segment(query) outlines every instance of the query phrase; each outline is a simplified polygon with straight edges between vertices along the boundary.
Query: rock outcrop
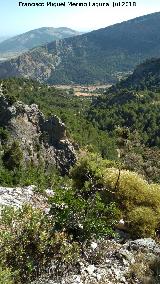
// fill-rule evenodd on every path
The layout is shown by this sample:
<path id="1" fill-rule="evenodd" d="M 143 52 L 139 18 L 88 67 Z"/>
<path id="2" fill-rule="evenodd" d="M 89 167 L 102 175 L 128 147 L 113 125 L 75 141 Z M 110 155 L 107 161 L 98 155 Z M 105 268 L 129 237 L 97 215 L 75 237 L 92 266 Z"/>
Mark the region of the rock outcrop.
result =
<path id="1" fill-rule="evenodd" d="M 122 242 L 121 238 L 118 237 L 114 239 L 105 239 L 89 241 L 83 244 L 82 252 L 73 263 L 57 263 L 57 258 L 53 258 L 47 267 L 42 271 L 41 276 L 37 275 L 37 279 L 30 284 L 108 284 L 122 284 L 159 283 L 160 277 L 159 275 L 155 276 L 154 263 L 158 273 L 158 268 L 156 263 L 160 263 L 160 245 L 154 240 L 150 238 L 131 240 L 127 239 Z M 0 187 L 0 209 L 4 206 L 10 206 L 18 208 L 25 204 L 29 204 L 35 208 L 39 208 L 49 215 L 50 206 L 47 201 L 48 197 L 54 195 L 54 191 L 47 189 L 43 195 L 42 195 L 36 191 L 36 187 L 32 185 L 33 186 L 12 188 Z M 151 281 L 151 279 L 157 281 L 158 282 Z"/>
<path id="2" fill-rule="evenodd" d="M 66 128 L 65 126 L 58 117 L 54 115 L 47 119 L 45 118 L 43 114 L 39 109 L 37 105 L 33 104 L 29 106 L 19 101 L 15 102 L 12 102 L 12 99 L 1 94 L 0 97 L 0 127 L 8 130 L 10 135 L 10 139 L 6 142 L 9 146 L 14 140 L 18 141 L 21 148 L 23 152 L 24 160 L 26 163 L 31 161 L 36 164 L 41 161 L 46 166 L 54 165 L 64 174 L 68 172 L 69 168 L 75 163 L 76 159 L 76 155 L 75 150 L 72 144 L 68 139 L 66 135 Z"/>
<path id="3" fill-rule="evenodd" d="M 124 245 L 115 240 L 104 240 L 98 241 L 96 248 L 93 248 L 92 243 L 90 247 L 85 248 L 83 258 L 77 259 L 77 267 L 73 267 L 68 270 L 64 271 L 62 277 L 54 277 L 56 274 L 55 267 L 56 267 L 55 263 L 48 269 L 48 273 L 35 281 L 31 284 L 97 284 L 122 284 L 159 283 L 159 277 L 156 282 L 154 282 L 152 276 L 153 271 L 149 269 L 147 274 L 147 270 L 149 263 L 153 263 L 159 260 L 159 250 L 160 248 L 153 239 L 141 239 L 133 241 L 127 241 Z M 141 249 L 145 247 L 145 252 Z M 62 266 L 60 270 L 63 270 Z M 135 245 L 133 248 L 133 244 Z"/>

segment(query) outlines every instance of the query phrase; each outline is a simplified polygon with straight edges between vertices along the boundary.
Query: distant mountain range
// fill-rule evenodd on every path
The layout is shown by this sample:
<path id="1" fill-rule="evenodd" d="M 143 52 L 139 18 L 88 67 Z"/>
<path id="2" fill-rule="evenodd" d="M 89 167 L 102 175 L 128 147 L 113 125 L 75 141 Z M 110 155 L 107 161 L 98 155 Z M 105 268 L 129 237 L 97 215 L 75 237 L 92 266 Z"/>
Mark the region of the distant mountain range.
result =
<path id="1" fill-rule="evenodd" d="M 55 41 L 40 47 L 34 49 L 28 52 L 23 54 L 17 58 L 0 64 L 0 77 L 3 78 L 14 76 L 19 77 L 31 78 L 51 84 L 59 83 L 64 84 L 77 83 L 81 84 L 94 83 L 105 83 L 114 82 L 133 70 L 136 65 L 149 58 L 156 57 L 160 57 L 160 13 L 158 12 L 130 20 L 125 22 L 101 29 L 85 34 L 65 39 Z"/>
<path id="2" fill-rule="evenodd" d="M 3 36 L 0 36 L 0 43 L 9 38 L 9 35 L 8 37 L 6 36 L 7 37 Z"/>
<path id="3" fill-rule="evenodd" d="M 32 30 L 22 34 L 12 37 L 1 42 L 0 41 L 0 53 L 1 57 L 7 54 L 16 54 L 20 53 L 25 52 L 33 48 L 41 45 L 46 44 L 55 40 L 57 40 L 82 34 L 82 33 L 79 32 L 66 27 L 55 28 L 51 27 L 43 27 L 41 28 Z M 0 40 L 1 41 L 1 37 Z"/>

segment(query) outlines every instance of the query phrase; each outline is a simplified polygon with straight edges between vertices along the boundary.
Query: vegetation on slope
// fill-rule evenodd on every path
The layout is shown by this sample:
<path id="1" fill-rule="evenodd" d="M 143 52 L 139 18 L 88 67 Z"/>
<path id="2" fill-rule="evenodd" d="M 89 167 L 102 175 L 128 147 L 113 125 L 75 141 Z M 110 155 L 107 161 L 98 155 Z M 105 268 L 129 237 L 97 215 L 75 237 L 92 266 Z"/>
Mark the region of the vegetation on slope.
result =
<path id="1" fill-rule="evenodd" d="M 81 34 L 80 32 L 70 29 L 66 27 L 55 28 L 51 27 L 43 27 L 41 28 L 32 30 L 27 32 L 10 38 L 2 41 L 1 43 L 0 41 L 0 56 L 2 57 L 7 56 L 11 57 L 12 55 L 17 54 L 17 56 L 23 52 L 25 52 L 32 48 L 46 44 L 55 40 L 59 40 L 65 38 L 75 36 Z"/>
<path id="2" fill-rule="evenodd" d="M 160 59 L 153 58 L 153 59 L 146 60 L 145 62 L 137 66 L 132 75 L 131 75 L 125 80 L 121 80 L 117 85 L 112 87 L 112 90 L 115 90 L 127 88 L 129 90 L 144 91 L 146 90 L 154 92 L 160 92 Z"/>
<path id="3" fill-rule="evenodd" d="M 135 90 L 125 90 L 118 87 L 112 88 L 104 95 L 94 100 L 74 97 L 72 90 L 60 90 L 23 79 L 3 79 L 4 91 L 11 101 L 19 99 L 27 103 L 38 103 L 42 111 L 47 115 L 53 112 L 59 116 L 66 123 L 70 137 L 84 149 L 79 152 L 81 157 L 77 163 L 72 169 L 68 177 L 61 177 L 55 169 L 51 168 L 47 170 L 42 166 L 37 167 L 31 164 L 25 169 L 21 163 L 21 152 L 17 143 L 13 143 L 10 148 L 4 147 L 10 132 L 6 129 L 0 128 L 1 148 L 0 181 L 1 185 L 25 185 L 34 184 L 46 197 L 44 189 L 49 188 L 54 191 L 54 195 L 48 199 L 48 206 L 52 207 L 47 215 L 42 209 L 34 209 L 26 206 L 20 209 L 3 208 L 2 212 L 0 238 L 1 247 L 0 252 L 0 281 L 6 284 L 26 284 L 44 274 L 51 264 L 55 266 L 54 277 L 59 276 L 77 265 L 77 259 L 84 255 L 84 248 L 89 241 L 113 236 L 121 218 L 124 222 L 123 230 L 129 234 L 131 238 L 153 237 L 159 232 L 160 216 L 160 185 L 151 181 L 159 182 L 159 142 L 158 138 L 159 124 L 159 91 L 154 92 L 150 90 L 143 90 L 139 92 Z M 115 143 L 120 151 L 119 161 L 115 161 Z M 102 159 L 98 152 L 103 156 L 108 159 Z M 133 171 L 135 167 L 140 174 Z M 150 119 L 146 120 L 148 115 Z"/>
<path id="4" fill-rule="evenodd" d="M 72 169 L 70 176 L 65 182 L 57 184 L 54 188 L 55 195 L 49 198 L 48 204 L 52 207 L 48 215 L 40 209 L 34 209 L 26 206 L 21 209 L 4 208 L 2 211 L 0 236 L 1 243 L 0 258 L 0 280 L 6 272 L 6 283 L 29 283 L 37 277 L 46 273 L 46 269 L 54 265 L 54 273 L 51 277 L 58 277 L 75 266 L 76 268 L 77 259 L 84 254 L 84 247 L 89 240 L 105 237 L 109 237 L 115 235 L 114 228 L 122 217 L 125 222 L 125 230 L 130 233 L 133 238 L 154 236 L 159 227 L 160 215 L 159 209 L 160 203 L 160 188 L 158 184 L 149 184 L 140 176 L 133 172 L 118 169 L 115 163 L 107 160 L 102 160 L 102 158 L 96 154 L 88 154 L 80 160 L 76 166 Z"/>
<path id="5" fill-rule="evenodd" d="M 137 64 L 148 58 L 160 56 L 160 38 L 159 33 L 160 13 L 155 13 L 128 21 L 75 37 L 64 39 L 57 42 L 53 42 L 41 47 L 35 49 L 30 52 L 26 53 L 15 59 L 0 64 L 0 77 L 7 78 L 13 76 L 26 77 L 49 83 L 49 84 L 58 83 L 64 84 L 73 83 L 83 84 L 100 82 L 111 83 L 132 71 Z"/>
<path id="6" fill-rule="evenodd" d="M 21 79 L 13 79 L 1 80 L 0 82 L 3 82 L 6 92 L 10 97 L 11 100 L 21 100 L 27 104 L 37 104 L 42 112 L 47 116 L 53 114 L 51 113 L 58 115 L 65 124 L 66 124 L 68 137 L 77 143 L 78 143 L 79 147 L 91 146 L 93 151 L 100 152 L 103 157 L 113 158 L 116 157 L 115 146 L 114 140 L 105 133 L 97 128 L 93 126 L 93 124 L 86 119 L 85 114 L 91 102 L 91 98 L 79 97 L 73 96 L 73 90 L 63 90 L 57 89 L 53 87 L 48 87 L 47 85 L 43 85 L 31 80 Z"/>
<path id="7" fill-rule="evenodd" d="M 108 89 L 103 95 L 93 100 L 88 112 L 87 118 L 99 129 L 108 133 L 112 136 L 116 137 L 117 146 L 120 150 L 121 159 L 125 162 L 127 168 L 138 171 L 146 176 L 149 180 L 160 181 L 160 169 L 159 165 L 160 151 L 159 149 L 160 145 L 160 127 L 159 123 L 160 119 L 160 91 L 159 87 L 160 71 L 160 64 L 159 59 L 153 59 L 146 62 L 137 67 L 133 74 L 126 79 Z"/>

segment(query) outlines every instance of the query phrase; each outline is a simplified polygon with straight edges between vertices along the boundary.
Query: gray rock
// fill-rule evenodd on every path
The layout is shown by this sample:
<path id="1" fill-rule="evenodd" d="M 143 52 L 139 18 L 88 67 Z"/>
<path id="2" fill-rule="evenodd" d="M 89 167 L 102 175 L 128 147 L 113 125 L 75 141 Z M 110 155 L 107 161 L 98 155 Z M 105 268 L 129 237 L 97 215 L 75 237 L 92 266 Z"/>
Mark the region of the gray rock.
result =
<path id="1" fill-rule="evenodd" d="M 46 189 L 46 197 L 45 197 L 40 194 L 36 192 L 36 187 L 33 185 L 29 185 L 31 186 L 21 187 L 10 188 L 8 187 L 0 187 L 0 211 L 5 206 L 9 206 L 17 208 L 21 208 L 24 204 L 28 204 L 36 208 L 40 208 L 46 212 L 47 211 L 49 211 L 49 206 L 47 202 L 48 191 Z"/>
<path id="2" fill-rule="evenodd" d="M 19 101 L 14 103 L 10 102 L 10 99 L 0 94 L 0 127 L 4 127 L 8 129 L 11 137 L 7 144 L 11 144 L 14 140 L 18 141 L 23 152 L 24 158 L 24 163 L 31 161 L 37 165 L 41 160 L 47 166 L 54 165 L 64 174 L 68 173 L 70 167 L 73 166 L 76 161 L 76 154 L 75 149 L 72 143 L 67 139 L 66 132 L 66 127 L 57 116 L 53 115 L 49 119 L 45 119 L 44 115 L 39 109 L 37 105 L 33 104 L 29 106 Z"/>
<path id="3" fill-rule="evenodd" d="M 132 241 L 129 242 L 125 245 L 130 249 L 135 250 L 139 250 L 153 253 L 158 254 L 160 254 L 160 246 L 151 238 L 145 238 L 143 239 L 139 239 Z"/>
<path id="4" fill-rule="evenodd" d="M 122 247 L 117 253 L 117 256 L 121 259 L 122 259 L 124 264 L 133 264 L 135 262 L 133 253 L 132 253 L 126 249 Z"/>

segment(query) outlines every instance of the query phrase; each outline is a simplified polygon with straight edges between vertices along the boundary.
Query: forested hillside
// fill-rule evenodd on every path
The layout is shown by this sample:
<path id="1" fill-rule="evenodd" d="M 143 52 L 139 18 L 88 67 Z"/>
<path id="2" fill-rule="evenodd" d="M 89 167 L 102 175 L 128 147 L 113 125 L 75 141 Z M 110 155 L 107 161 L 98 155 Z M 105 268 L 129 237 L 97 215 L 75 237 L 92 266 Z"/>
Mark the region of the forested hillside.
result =
<path id="1" fill-rule="evenodd" d="M 1 80 L 4 86 L 4 92 L 14 100 L 21 100 L 27 104 L 37 104 L 46 116 L 48 116 L 53 113 L 59 116 L 66 125 L 68 134 L 75 143 L 78 143 L 79 147 L 92 146 L 94 151 L 99 152 L 105 157 L 116 157 L 115 145 L 114 140 L 105 133 L 97 128 L 93 126 L 93 124 L 86 119 L 86 112 L 90 105 L 92 100 L 90 97 L 75 97 L 73 93 L 73 89 L 66 90 L 62 89 L 58 89 L 44 85 L 32 80 L 11 78 L 6 80 Z"/>
<path id="2" fill-rule="evenodd" d="M 125 80 L 121 80 L 120 83 L 113 87 L 112 89 L 121 89 L 126 88 L 129 90 L 143 91 L 147 90 L 155 92 L 159 92 L 160 90 L 160 59 L 153 58 L 146 61 L 138 66 L 137 67 L 134 71 L 132 75 L 131 75 Z"/>
<path id="3" fill-rule="evenodd" d="M 135 69 L 134 73 L 125 80 L 108 89 L 103 95 L 93 100 L 89 110 L 87 118 L 97 127 L 102 130 L 117 138 L 117 145 L 123 149 L 121 153 L 127 164 L 130 168 L 139 170 L 153 178 L 154 174 L 158 179 L 159 171 L 155 170 L 159 167 L 160 151 L 159 149 L 160 145 L 160 127 L 159 123 L 160 119 L 160 99 L 159 80 L 160 68 L 159 59 L 154 59 L 142 64 Z M 149 174 L 149 168 L 151 166 Z"/>
<path id="4" fill-rule="evenodd" d="M 0 282 L 7 284 L 35 284 L 52 282 L 57 283 L 69 283 L 74 284 L 76 279 L 88 284 L 107 284 L 109 278 L 114 284 L 123 282 L 127 284 L 145 283 L 159 283 L 159 245 L 158 241 L 160 228 L 160 187 L 158 183 L 160 179 L 159 120 L 159 93 L 158 88 L 154 92 L 146 88 L 139 91 L 138 82 L 136 90 L 132 87 L 126 90 L 118 84 L 96 98 L 84 97 L 75 97 L 73 89 L 58 89 L 32 80 L 15 78 L 0 81 L 0 184 L 1 199 L 0 250 Z M 54 154 L 57 159 L 55 164 L 50 163 Z M 68 163 L 67 171 L 58 171 Z"/>

